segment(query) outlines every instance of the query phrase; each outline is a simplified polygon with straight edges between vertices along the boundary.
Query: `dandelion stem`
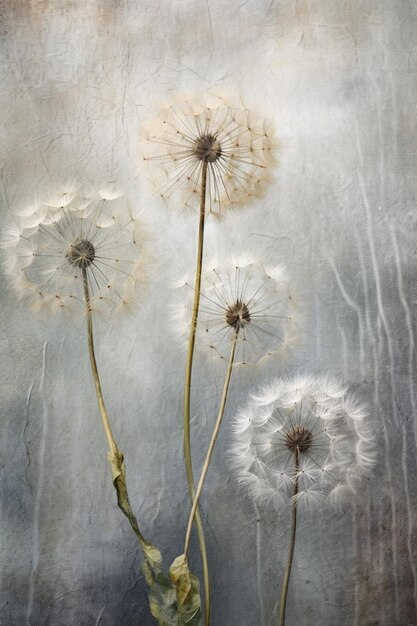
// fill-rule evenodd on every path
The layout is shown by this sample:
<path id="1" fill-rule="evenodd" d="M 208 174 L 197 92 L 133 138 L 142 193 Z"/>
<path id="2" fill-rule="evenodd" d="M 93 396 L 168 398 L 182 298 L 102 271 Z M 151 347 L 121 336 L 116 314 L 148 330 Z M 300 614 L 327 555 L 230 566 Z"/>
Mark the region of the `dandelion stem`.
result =
<path id="1" fill-rule="evenodd" d="M 295 478 L 294 482 L 292 507 L 291 522 L 291 530 L 289 552 L 283 587 L 282 589 L 280 610 L 279 617 L 279 626 L 285 626 L 286 603 L 289 583 L 293 559 L 296 535 L 297 521 L 297 502 L 295 498 L 298 493 L 298 480 L 299 458 L 299 451 L 296 447 L 295 454 Z"/>
<path id="2" fill-rule="evenodd" d="M 119 507 L 127 518 L 139 542 L 145 559 L 151 568 L 156 548 L 146 540 L 139 527 L 137 519 L 132 510 L 127 490 L 125 470 L 123 453 L 118 447 L 112 432 L 108 415 L 105 407 L 96 360 L 94 346 L 92 314 L 87 272 L 87 268 L 83 266 L 82 271 L 85 303 L 86 307 L 87 324 L 88 344 L 91 367 L 95 386 L 99 408 L 110 450 L 108 457 L 112 469 L 113 479 L 113 483 L 117 493 L 117 501 Z"/>
<path id="3" fill-rule="evenodd" d="M 203 254 L 207 179 L 208 162 L 202 161 L 198 239 L 194 298 L 188 345 L 184 394 L 184 432 L 183 436 L 184 456 L 187 478 L 191 500 L 194 504 L 195 489 L 192 465 L 190 430 L 191 383 L 195 341 L 200 299 L 201 281 Z M 197 505 L 195 511 L 195 518 L 202 561 L 204 585 L 205 609 L 205 625 L 210 626 L 210 586 L 207 554 L 204 533 L 201 516 Z"/>
<path id="4" fill-rule="evenodd" d="M 96 392 L 100 412 L 104 429 L 108 442 L 110 450 L 113 454 L 117 454 L 119 450 L 111 429 L 110 422 L 105 405 L 95 356 L 93 333 L 93 324 L 91 307 L 87 272 L 87 268 L 83 266 L 82 270 L 84 293 L 86 308 L 87 324 L 88 346 L 91 366 Z"/>
<path id="5" fill-rule="evenodd" d="M 190 514 L 186 532 L 184 550 L 185 557 L 187 556 L 192 526 L 205 479 L 209 466 L 216 441 L 224 414 L 228 391 L 232 372 L 236 348 L 238 334 L 237 330 L 233 337 L 231 350 L 221 399 L 219 411 L 206 456 L 195 494 L 194 500 Z"/>

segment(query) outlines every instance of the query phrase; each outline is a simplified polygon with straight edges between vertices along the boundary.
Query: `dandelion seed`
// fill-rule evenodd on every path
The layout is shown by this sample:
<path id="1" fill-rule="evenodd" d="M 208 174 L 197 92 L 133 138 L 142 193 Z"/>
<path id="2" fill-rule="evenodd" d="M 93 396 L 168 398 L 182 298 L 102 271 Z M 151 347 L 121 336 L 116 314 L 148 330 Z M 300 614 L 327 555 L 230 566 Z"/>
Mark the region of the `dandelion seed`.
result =
<path id="1" fill-rule="evenodd" d="M 72 180 L 68 180 L 68 181 L 53 190 L 46 196 L 44 200 L 44 204 L 48 207 L 59 209 L 67 206 L 72 203 L 76 196 L 80 188 L 80 186 L 77 182 Z"/>
<path id="2" fill-rule="evenodd" d="M 292 300 L 285 268 L 279 265 L 273 273 L 252 257 L 241 256 L 219 264 L 210 264 L 210 269 L 203 274 L 198 325 L 198 343 L 211 354 L 223 360 L 227 359 L 231 341 L 237 333 L 237 357 L 234 364 L 257 363 L 287 348 L 294 328 L 295 309 Z M 177 283 L 181 286 L 180 302 L 173 305 L 173 325 L 180 337 L 185 339 L 191 316 L 194 289 L 192 284 L 186 281 Z"/>
<path id="3" fill-rule="evenodd" d="M 5 259 L 6 272 L 19 295 L 30 297 L 35 308 L 62 309 L 71 309 L 78 306 L 85 307 L 83 273 L 87 277 L 89 292 L 89 308 L 102 311 L 127 308 L 134 300 L 137 284 L 145 278 L 143 270 L 145 255 L 143 230 L 127 208 L 121 193 L 112 186 L 104 187 L 97 193 L 82 194 L 74 182 L 51 192 L 45 200 L 20 211 L 16 218 L 17 225 L 5 230 L 2 235 L 2 245 L 7 248 Z"/>
<path id="4" fill-rule="evenodd" d="M 153 166 L 153 173 L 158 186 L 158 191 L 165 199 L 175 193 L 180 195 L 183 207 L 195 209 L 200 195 L 203 169 L 207 169 L 206 187 L 207 207 L 210 212 L 219 215 L 227 208 L 234 208 L 250 202 L 251 198 L 262 195 L 270 178 L 268 169 L 275 161 L 273 136 L 264 119 L 246 108 L 239 100 L 210 93 L 186 99 L 182 95 L 166 106 L 148 126 L 146 139 L 143 146 L 145 162 Z"/>

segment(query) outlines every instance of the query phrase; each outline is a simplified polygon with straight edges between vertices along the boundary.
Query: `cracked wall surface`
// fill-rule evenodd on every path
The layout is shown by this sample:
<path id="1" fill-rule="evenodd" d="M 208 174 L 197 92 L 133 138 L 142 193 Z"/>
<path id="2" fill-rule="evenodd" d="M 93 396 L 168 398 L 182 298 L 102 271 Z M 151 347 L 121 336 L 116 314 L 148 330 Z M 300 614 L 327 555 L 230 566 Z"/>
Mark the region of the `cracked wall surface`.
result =
<path id="1" fill-rule="evenodd" d="M 262 369 L 248 369 L 234 375 L 224 423 L 201 502 L 213 582 L 213 626 L 266 626 L 273 625 L 286 562 L 290 519 L 289 507 L 274 514 L 255 506 L 237 490 L 227 460 L 231 419 L 252 387 L 276 374 L 333 372 L 351 384 L 369 401 L 379 449 L 379 461 L 353 508 L 340 516 L 324 508 L 301 515 L 288 602 L 288 625 L 410 625 L 416 623 L 417 578 L 417 441 L 415 335 L 416 313 L 416 236 L 415 47 L 417 8 L 413 0 L 245 0 L 117 1 L 17 0 L 1 3 L 1 98 L 0 187 L 2 224 L 7 223 L 12 212 L 43 192 L 49 182 L 76 177 L 82 181 L 115 180 L 125 189 L 130 205 L 143 215 L 153 236 L 154 262 L 150 283 L 135 316 L 96 321 L 97 355 L 105 394 L 119 444 L 125 454 L 130 497 L 146 537 L 158 544 L 167 566 L 181 552 L 189 506 L 182 456 L 181 418 L 185 355 L 170 325 L 170 285 L 177 274 L 194 265 L 197 217 L 161 203 L 141 173 L 139 137 L 144 121 L 175 91 L 228 86 L 272 120 L 281 144 L 280 162 L 266 196 L 249 208 L 207 225 L 207 250 L 249 248 L 268 261 L 284 262 L 290 269 L 302 319 L 297 344 L 291 352 Z M 6 625 L 151 625 L 139 550 L 129 526 L 117 508 L 106 457 L 107 451 L 91 381 L 83 318 L 34 314 L 1 278 L 1 530 L 2 538 L 0 623 Z M 195 367 L 192 436 L 195 468 L 201 466 L 215 415 L 225 369 L 202 358 Z M 191 565 L 200 574 L 197 543 L 193 537 Z"/>

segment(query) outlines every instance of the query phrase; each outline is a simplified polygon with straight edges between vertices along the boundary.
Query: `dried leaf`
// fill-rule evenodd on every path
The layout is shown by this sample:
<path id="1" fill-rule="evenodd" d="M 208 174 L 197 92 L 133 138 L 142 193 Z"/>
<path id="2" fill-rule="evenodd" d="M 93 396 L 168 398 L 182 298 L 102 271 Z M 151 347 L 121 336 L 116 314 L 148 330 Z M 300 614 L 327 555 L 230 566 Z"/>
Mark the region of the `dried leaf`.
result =
<path id="1" fill-rule="evenodd" d="M 114 452 L 109 452 L 109 460 L 111 467 L 113 483 L 117 493 L 118 505 L 129 521 L 133 530 L 139 541 L 144 555 L 143 572 L 149 588 L 149 601 L 151 613 L 160 626 L 201 626 L 201 611 L 198 579 L 190 573 L 184 555 L 177 558 L 170 568 L 170 579 L 164 574 L 161 553 L 154 545 L 145 540 L 140 530 L 135 516 L 132 511 L 127 491 L 125 466 L 122 452 L 118 449 Z"/>
<path id="2" fill-rule="evenodd" d="M 175 587 L 179 619 L 181 620 L 177 624 L 193 626 L 199 626 L 201 623 L 201 606 L 199 590 L 199 582 L 197 577 L 190 573 L 186 556 L 183 554 L 176 558 L 172 564 L 169 571 L 170 577 Z"/>

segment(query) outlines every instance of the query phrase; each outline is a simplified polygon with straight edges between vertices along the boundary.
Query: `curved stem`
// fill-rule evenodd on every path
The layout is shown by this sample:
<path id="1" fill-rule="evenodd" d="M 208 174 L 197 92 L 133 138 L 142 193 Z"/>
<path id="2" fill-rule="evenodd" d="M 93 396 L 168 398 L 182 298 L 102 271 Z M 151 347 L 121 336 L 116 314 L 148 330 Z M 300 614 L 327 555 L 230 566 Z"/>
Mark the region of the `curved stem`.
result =
<path id="1" fill-rule="evenodd" d="M 296 535 L 297 521 L 297 503 L 295 499 L 292 503 L 292 516 L 291 527 L 290 544 L 287 564 L 281 597 L 281 601 L 279 617 L 279 626 L 285 626 L 286 603 L 289 583 L 293 559 Z M 298 494 L 298 478 L 297 474 L 299 467 L 299 450 L 297 448 L 295 454 L 295 467 L 296 475 L 294 483 L 293 497 Z"/>
<path id="2" fill-rule="evenodd" d="M 112 432 L 109 419 L 103 397 L 95 355 L 93 331 L 93 323 L 89 289 L 88 281 L 87 268 L 83 266 L 82 270 L 85 304 L 86 308 L 87 326 L 88 344 L 91 368 L 95 386 L 99 408 L 107 440 L 110 448 L 108 458 L 111 467 L 113 478 L 113 484 L 117 493 L 117 502 L 119 507 L 128 520 L 139 542 L 145 559 L 148 564 L 149 572 L 151 572 L 151 579 L 155 574 L 153 570 L 154 566 L 155 552 L 159 554 L 155 547 L 145 539 L 139 527 L 137 519 L 132 510 L 129 498 L 126 482 L 126 477 L 123 453 L 118 447 Z M 147 579 L 148 585 L 154 584 Z"/>
<path id="3" fill-rule="evenodd" d="M 191 383 L 196 331 L 198 317 L 200 297 L 204 239 L 205 213 L 208 163 L 203 161 L 200 196 L 200 206 L 197 253 L 193 308 L 189 336 L 186 367 L 184 394 L 183 436 L 184 456 L 189 491 L 192 502 L 194 502 L 195 486 L 192 465 L 190 430 Z M 205 603 L 205 625 L 210 626 L 210 588 L 208 564 L 203 526 L 199 510 L 196 506 L 195 513 L 195 518 L 202 561 Z"/>
<path id="4" fill-rule="evenodd" d="M 91 307 L 87 271 L 86 267 L 83 267 L 82 270 L 84 293 L 86 307 L 87 325 L 88 345 L 91 367 L 100 413 L 102 420 L 104 429 L 109 445 L 110 451 L 115 454 L 119 451 L 111 429 L 110 423 L 103 397 L 99 375 L 95 355 L 93 332 L 93 324 Z"/>
<path id="5" fill-rule="evenodd" d="M 238 330 L 233 337 L 233 341 L 226 374 L 219 410 L 217 418 L 201 473 L 190 514 L 185 537 L 184 552 L 185 556 L 187 556 L 192 526 L 197 507 L 211 459 L 214 448 L 224 414 L 227 397 L 232 371 L 236 348 L 238 334 Z"/>

